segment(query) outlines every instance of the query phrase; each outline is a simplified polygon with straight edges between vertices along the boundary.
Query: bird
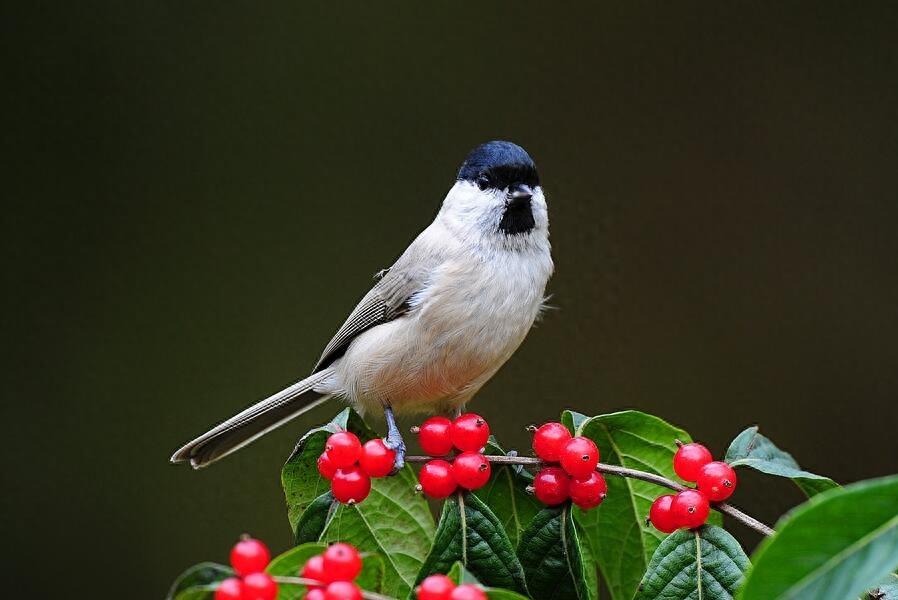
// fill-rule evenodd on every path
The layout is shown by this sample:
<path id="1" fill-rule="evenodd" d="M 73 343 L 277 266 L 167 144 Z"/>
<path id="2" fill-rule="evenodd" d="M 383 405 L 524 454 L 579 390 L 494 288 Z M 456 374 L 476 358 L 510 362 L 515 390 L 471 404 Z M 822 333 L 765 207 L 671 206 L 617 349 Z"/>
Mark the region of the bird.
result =
<path id="1" fill-rule="evenodd" d="M 251 406 L 178 449 L 171 458 L 172 463 L 189 463 L 194 469 L 206 467 L 331 398 L 342 398 L 362 414 L 383 411 L 388 431 L 383 443 L 395 452 L 394 473 L 403 467 L 407 447 L 396 424 L 395 414 L 460 414 L 465 406 L 520 346 L 544 307 L 546 286 L 554 270 L 549 238 L 547 205 L 536 166 L 529 154 L 514 142 L 495 140 L 477 146 L 466 156 L 433 222 L 420 233 L 392 265 L 379 274 L 379 278 L 327 344 L 309 376 Z"/>

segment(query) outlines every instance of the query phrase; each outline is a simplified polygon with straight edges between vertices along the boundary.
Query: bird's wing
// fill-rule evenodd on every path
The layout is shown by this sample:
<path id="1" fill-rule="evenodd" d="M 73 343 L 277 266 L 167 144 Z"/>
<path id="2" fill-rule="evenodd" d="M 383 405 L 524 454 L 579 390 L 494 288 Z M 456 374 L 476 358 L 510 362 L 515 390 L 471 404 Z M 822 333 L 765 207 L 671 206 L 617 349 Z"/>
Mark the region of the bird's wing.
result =
<path id="1" fill-rule="evenodd" d="M 440 261 L 435 253 L 414 252 L 414 243 L 362 299 L 325 348 L 312 373 L 326 368 L 345 353 L 351 342 L 360 334 L 378 325 L 390 322 L 408 313 L 411 308 L 409 300 L 413 295 L 426 287 L 431 274 Z"/>

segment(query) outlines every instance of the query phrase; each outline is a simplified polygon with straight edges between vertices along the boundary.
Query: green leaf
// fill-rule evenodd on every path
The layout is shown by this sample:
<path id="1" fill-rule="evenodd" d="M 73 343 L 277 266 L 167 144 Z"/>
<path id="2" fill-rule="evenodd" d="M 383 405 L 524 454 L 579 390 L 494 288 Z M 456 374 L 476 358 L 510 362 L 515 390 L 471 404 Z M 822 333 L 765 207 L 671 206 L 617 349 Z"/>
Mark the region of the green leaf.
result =
<path id="1" fill-rule="evenodd" d="M 480 584 L 479 580 L 472 574 L 465 567 L 460 561 L 456 561 L 451 568 L 446 574 L 456 585 L 466 584 Z"/>
<path id="2" fill-rule="evenodd" d="M 529 600 L 528 598 L 510 590 L 498 588 L 484 588 L 489 600 Z"/>
<path id="3" fill-rule="evenodd" d="M 329 519 L 333 516 L 339 504 L 334 498 L 332 494 L 328 491 L 312 501 L 301 515 L 295 527 L 295 544 L 300 545 L 309 542 L 317 541 L 321 536 Z"/>
<path id="4" fill-rule="evenodd" d="M 613 600 L 631 600 L 653 554 L 665 535 L 644 523 L 652 502 L 657 496 L 670 491 L 654 484 L 630 478 L 607 476 L 606 480 L 608 485 L 607 497 L 599 508 L 589 511 L 575 511 L 575 519 L 582 528 L 584 541 L 597 561 Z M 675 479 L 672 462 L 676 450 L 675 439 L 691 441 L 688 433 L 654 416 L 636 411 L 625 411 L 595 417 L 582 421 L 575 433 L 591 438 L 598 445 L 603 463 L 629 467 Z M 723 521 L 718 513 L 712 513 L 708 523 L 717 525 Z"/>
<path id="5" fill-rule="evenodd" d="M 498 519 L 486 505 L 473 494 L 458 493 L 445 500 L 434 543 L 426 560 L 418 575 L 417 584 L 430 574 L 447 572 L 456 561 L 460 562 L 476 577 L 486 585 L 510 589 L 527 594 L 524 573 L 507 535 Z"/>
<path id="6" fill-rule="evenodd" d="M 470 573 L 460 562 L 456 562 L 446 575 L 457 584 L 470 584 L 481 585 L 475 576 Z M 528 600 L 528 598 L 510 590 L 498 588 L 491 588 L 483 587 L 484 590 L 490 600 Z"/>
<path id="7" fill-rule="evenodd" d="M 732 600 L 750 565 L 749 560 L 736 540 L 722 528 L 714 526 L 706 526 L 696 530 L 680 530 L 666 538 L 654 553 L 635 600 L 652 600 L 658 598 L 669 600 Z"/>
<path id="8" fill-rule="evenodd" d="M 585 511 L 577 507 L 573 507 L 573 516 L 578 532 L 578 547 L 579 547 L 586 585 L 591 594 L 589 600 L 598 600 L 599 596 L 599 571 L 598 562 L 594 548 L 588 539 L 581 523 L 582 520 L 590 520 L 589 511 Z M 594 511 L 598 509 L 590 509 Z"/>
<path id="9" fill-rule="evenodd" d="M 210 562 L 203 562 L 189 568 L 177 577 L 166 596 L 166 600 L 196 600 L 207 597 L 211 598 L 219 582 L 234 575 L 233 570 L 226 566 Z"/>
<path id="10" fill-rule="evenodd" d="M 776 533 L 763 541 L 752 557 L 754 565 L 739 596 L 744 600 L 783 600 L 790 599 L 841 600 L 858 597 L 892 571 L 898 563 L 898 475 L 861 482 L 824 492 L 796 508 L 777 524 Z"/>
<path id="11" fill-rule="evenodd" d="M 769 439 L 758 432 L 758 426 L 748 428 L 739 434 L 731 443 L 726 453 L 725 461 L 734 467 L 746 466 L 767 474 L 789 478 L 810 497 L 838 486 L 835 482 L 829 478 L 802 470 L 790 454 L 781 450 Z"/>
<path id="12" fill-rule="evenodd" d="M 314 556 L 324 552 L 326 545 L 321 543 L 308 543 L 295 547 L 274 558 L 266 568 L 266 572 L 274 576 L 299 577 L 302 568 L 307 561 Z M 306 590 L 305 586 L 290 584 L 279 584 L 277 600 L 301 600 Z"/>
<path id="13" fill-rule="evenodd" d="M 364 591 L 381 592 L 383 589 L 386 568 L 384 559 L 380 555 L 368 553 L 362 553 L 363 566 L 362 571 L 354 583 L 358 584 Z"/>
<path id="14" fill-rule="evenodd" d="M 209 584 L 207 585 L 190 587 L 178 593 L 174 600 L 214 600 L 214 594 L 219 584 Z"/>
<path id="15" fill-rule="evenodd" d="M 581 552 L 580 534 L 573 518 L 570 504 L 544 509 L 535 516 L 527 530 L 522 535 L 517 554 L 525 571 L 528 590 L 533 597 L 543 600 L 594 600 L 597 596 L 597 587 L 594 583 L 591 588 L 587 582 L 587 572 Z M 595 584 L 595 569 L 592 565 L 593 580 Z"/>
<path id="16" fill-rule="evenodd" d="M 504 528 L 513 547 L 517 546 L 521 533 L 533 517 L 542 507 L 534 497 L 526 492 L 526 487 L 532 482 L 532 477 L 526 471 L 518 470 L 512 465 L 499 465 L 493 464 L 490 481 L 482 488 L 473 493 L 490 508 Z M 485 453 L 489 455 L 507 455 L 491 435 Z"/>
<path id="17" fill-rule="evenodd" d="M 383 558 L 385 571 L 382 593 L 400 598 L 408 594 L 426 557 L 434 536 L 434 521 L 423 495 L 415 493 L 416 478 L 407 464 L 396 476 L 372 479 L 372 489 L 368 498 L 356 505 L 339 505 L 325 527 L 320 540 L 327 542 L 342 541 L 352 544 L 361 552 L 376 553 Z"/>
<path id="18" fill-rule="evenodd" d="M 378 437 L 353 410 L 346 408 L 328 424 L 312 430 L 302 437 L 282 470 L 282 482 L 288 506 L 288 516 L 299 541 L 308 541 L 317 532 L 319 541 L 344 541 L 352 544 L 362 552 L 379 554 L 384 558 L 383 593 L 399 597 L 407 594 L 427 553 L 434 535 L 435 524 L 424 496 L 415 493 L 416 476 L 408 465 L 395 476 L 373 479 L 371 493 L 367 499 L 354 506 L 328 505 L 326 499 L 330 484 L 317 473 L 317 460 L 324 448 L 327 438 L 336 431 L 347 430 L 356 434 L 363 442 Z"/>
<path id="19" fill-rule="evenodd" d="M 290 550 L 274 558 L 266 569 L 269 574 L 276 576 L 299 577 L 303 566 L 313 556 L 323 553 L 327 546 L 322 543 L 306 543 Z M 384 563 L 381 557 L 375 554 L 362 553 L 363 566 L 362 571 L 356 581 L 361 588 L 367 591 L 380 592 L 382 587 L 384 576 Z M 305 586 L 297 584 L 279 584 L 277 600 L 300 600 L 305 592 Z"/>
<path id="20" fill-rule="evenodd" d="M 363 442 L 373 438 L 375 434 L 351 408 L 346 408 L 338 414 L 327 424 L 308 431 L 298 442 L 282 469 L 281 477 L 288 508 L 288 519 L 294 531 L 303 512 L 314 500 L 330 490 L 330 482 L 320 476 L 317 470 L 317 460 L 324 450 L 327 438 L 334 433 L 345 430 L 355 433 Z"/>
<path id="21" fill-rule="evenodd" d="M 864 600 L 898 600 L 898 574 L 891 573 L 884 578 L 872 589 L 864 596 Z"/>
<path id="22" fill-rule="evenodd" d="M 798 478 L 793 480 L 795 483 L 809 498 L 833 488 L 839 487 L 839 484 L 829 478 L 821 477 L 820 479 L 806 478 Z"/>
<path id="23" fill-rule="evenodd" d="M 589 417 L 581 413 L 569 410 L 562 411 L 561 419 L 561 423 L 567 427 L 572 434 L 575 434 L 585 421 L 589 419 Z"/>

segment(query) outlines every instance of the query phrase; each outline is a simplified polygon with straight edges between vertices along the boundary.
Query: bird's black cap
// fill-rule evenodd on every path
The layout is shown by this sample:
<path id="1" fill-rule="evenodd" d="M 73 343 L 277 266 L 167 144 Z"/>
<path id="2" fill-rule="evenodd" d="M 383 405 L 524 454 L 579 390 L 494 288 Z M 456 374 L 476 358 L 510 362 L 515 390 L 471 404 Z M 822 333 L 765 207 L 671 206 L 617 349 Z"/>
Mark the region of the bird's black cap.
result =
<path id="1" fill-rule="evenodd" d="M 502 190 L 515 183 L 522 183 L 532 187 L 539 185 L 539 176 L 534 162 L 525 150 L 512 142 L 504 141 L 490 141 L 477 147 L 470 152 L 458 172 L 457 179 L 474 183 L 482 189 L 492 188 Z"/>

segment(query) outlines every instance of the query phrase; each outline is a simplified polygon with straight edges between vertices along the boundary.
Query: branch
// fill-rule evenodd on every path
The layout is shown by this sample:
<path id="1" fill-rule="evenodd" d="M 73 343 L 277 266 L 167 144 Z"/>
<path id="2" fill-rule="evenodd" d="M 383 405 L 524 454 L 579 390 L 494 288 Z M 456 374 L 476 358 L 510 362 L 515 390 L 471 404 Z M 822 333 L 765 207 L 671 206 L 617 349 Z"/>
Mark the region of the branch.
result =
<path id="1" fill-rule="evenodd" d="M 677 491 L 688 489 L 686 486 L 656 474 L 614 465 L 599 463 L 595 469 L 600 473 L 632 478 L 648 482 Z M 720 512 L 728 515 L 751 528 L 766 536 L 772 535 L 775 530 L 731 505 L 727 503 L 712 503 L 712 507 Z M 548 464 L 538 458 L 511 456 L 501 456 L 487 455 L 486 459 L 493 463 L 511 465 L 523 465 L 541 467 Z M 407 456 L 406 461 L 412 463 L 426 462 L 435 458 L 428 456 Z"/>

